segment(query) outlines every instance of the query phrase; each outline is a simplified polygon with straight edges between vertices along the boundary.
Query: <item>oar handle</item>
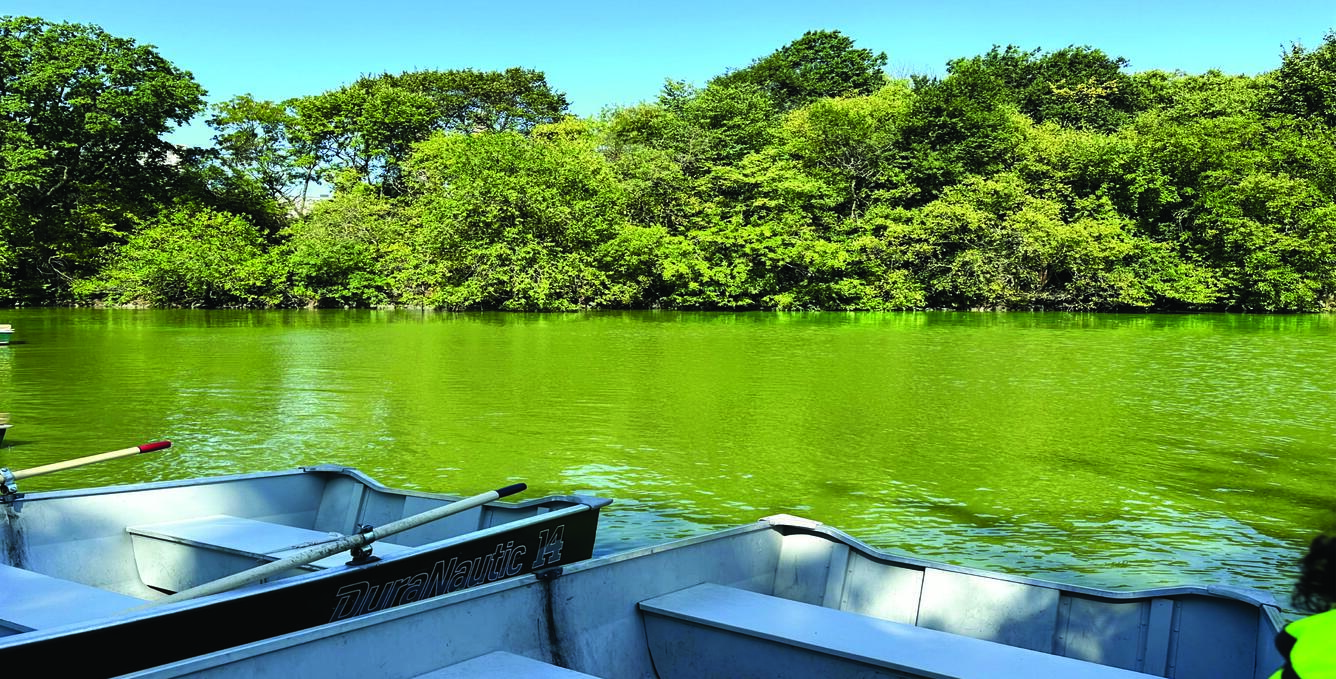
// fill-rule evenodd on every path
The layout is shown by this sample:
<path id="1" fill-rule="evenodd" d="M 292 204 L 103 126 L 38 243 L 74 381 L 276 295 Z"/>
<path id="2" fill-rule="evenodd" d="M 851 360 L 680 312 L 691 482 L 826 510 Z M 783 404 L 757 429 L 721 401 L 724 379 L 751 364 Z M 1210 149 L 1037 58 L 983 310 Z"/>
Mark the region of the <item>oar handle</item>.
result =
<path id="1" fill-rule="evenodd" d="M 365 533 L 355 533 L 331 542 L 313 546 L 283 559 L 271 562 L 176 593 L 130 610 L 140 610 L 227 591 L 245 585 L 264 581 L 271 577 L 292 569 L 344 551 L 363 546 L 374 541 L 493 501 L 526 490 L 526 484 L 518 483 L 497 490 L 489 491 L 386 524 Z"/>
<path id="2" fill-rule="evenodd" d="M 54 463 L 28 469 L 11 472 L 13 480 L 17 480 L 78 467 L 104 461 L 142 453 L 147 453 L 165 449 L 171 447 L 172 443 L 168 441 L 157 441 L 138 446 Z"/>

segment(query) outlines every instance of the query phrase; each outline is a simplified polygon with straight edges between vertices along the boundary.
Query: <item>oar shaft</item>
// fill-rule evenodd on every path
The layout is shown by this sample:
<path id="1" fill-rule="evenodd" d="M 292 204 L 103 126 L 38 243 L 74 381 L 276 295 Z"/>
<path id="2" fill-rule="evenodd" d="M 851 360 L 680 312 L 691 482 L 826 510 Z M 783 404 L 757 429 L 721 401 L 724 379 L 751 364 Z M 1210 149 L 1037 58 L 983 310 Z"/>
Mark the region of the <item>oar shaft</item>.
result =
<path id="1" fill-rule="evenodd" d="M 73 459 L 41 466 L 12 472 L 13 479 L 18 480 L 64 470 L 113 459 L 165 449 L 172 445 L 170 441 L 158 441 L 139 446 Z"/>
<path id="2" fill-rule="evenodd" d="M 526 484 L 519 483 L 478 495 L 379 526 L 365 534 L 369 542 L 399 533 L 494 500 L 521 492 L 527 488 Z"/>
<path id="3" fill-rule="evenodd" d="M 311 547 L 288 557 L 185 590 L 154 601 L 142 608 L 157 606 L 219 593 L 264 580 L 292 569 L 353 548 L 363 546 L 371 542 L 487 503 L 523 490 L 527 487 L 521 483 L 500 489 L 486 492 L 386 524 L 369 532 L 350 535 L 335 541 Z"/>

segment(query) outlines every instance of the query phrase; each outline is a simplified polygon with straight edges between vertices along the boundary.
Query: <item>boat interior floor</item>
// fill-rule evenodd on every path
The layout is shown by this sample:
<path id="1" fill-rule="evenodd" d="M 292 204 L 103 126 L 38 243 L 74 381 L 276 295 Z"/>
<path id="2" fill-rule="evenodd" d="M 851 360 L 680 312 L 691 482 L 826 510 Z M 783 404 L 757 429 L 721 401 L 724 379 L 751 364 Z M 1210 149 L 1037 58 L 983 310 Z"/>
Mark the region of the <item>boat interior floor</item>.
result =
<path id="1" fill-rule="evenodd" d="M 143 604 L 144 600 L 75 582 L 5 565 L 0 565 L 0 625 L 14 633 L 48 628 L 114 614 Z"/>

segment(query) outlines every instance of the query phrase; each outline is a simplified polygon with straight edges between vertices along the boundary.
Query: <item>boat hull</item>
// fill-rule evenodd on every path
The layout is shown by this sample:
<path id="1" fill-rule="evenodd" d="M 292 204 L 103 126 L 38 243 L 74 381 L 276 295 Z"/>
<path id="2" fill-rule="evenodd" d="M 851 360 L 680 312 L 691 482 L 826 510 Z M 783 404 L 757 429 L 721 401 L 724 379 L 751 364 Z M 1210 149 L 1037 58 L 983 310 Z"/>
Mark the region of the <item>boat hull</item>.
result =
<path id="1" fill-rule="evenodd" d="M 251 592 L 211 597 L 121 619 L 52 631 L 18 644 L 5 645 L 0 638 L 0 662 L 19 671 L 37 672 L 51 666 L 50 658 L 74 658 L 87 648 L 135 648 L 134 654 L 108 654 L 98 662 L 98 672 L 113 676 L 408 604 L 417 601 L 590 558 L 597 521 L 597 511 L 553 512 L 545 520 L 471 536 L 434 550 L 400 556 L 327 574 L 323 573 L 300 576 L 278 586 L 262 586 Z"/>
<path id="2" fill-rule="evenodd" d="M 418 676 L 500 651 L 608 679 L 626 677 L 797 676 L 996 677 L 1027 676 L 1174 676 L 1180 679 L 1262 679 L 1280 663 L 1270 642 L 1282 621 L 1274 602 L 1261 593 L 1192 586 L 1130 592 L 1095 589 L 961 567 L 876 551 L 840 532 L 809 521 L 781 516 L 715 534 L 572 564 L 555 577 L 526 576 L 306 630 L 145 671 L 142 677 L 263 675 L 284 667 L 300 667 L 324 677 Z M 754 618 L 790 623 L 803 639 L 787 638 L 762 625 L 710 620 L 698 610 L 677 615 L 670 634 L 661 623 L 664 597 L 701 587 L 703 583 L 771 601 Z M 949 663 L 905 657 L 907 641 L 935 636 L 929 647 Z M 849 651 L 847 630 L 888 630 L 882 640 Z M 1006 668 L 1018 658 L 1039 668 Z M 707 629 L 681 634 L 682 626 Z"/>
<path id="3" fill-rule="evenodd" d="M 386 554 L 367 563 L 353 564 L 342 555 L 314 570 L 290 572 L 272 581 L 198 599 L 156 606 L 151 599 L 166 594 L 152 589 L 147 573 L 174 572 L 233 560 L 240 564 L 277 560 L 258 547 L 254 555 L 192 537 L 167 546 L 187 551 L 164 558 L 161 551 L 144 551 L 141 540 L 176 524 L 214 520 L 219 512 L 252 511 L 252 518 L 222 516 L 237 525 L 261 524 L 292 531 L 296 525 L 349 532 L 360 523 L 385 523 L 451 501 L 451 497 L 386 489 L 353 469 L 317 467 L 288 472 L 158 484 L 29 495 L 7 506 L 2 536 L 7 562 L 0 572 L 35 577 L 60 589 L 97 590 L 137 605 L 108 615 L 26 630 L 4 609 L 28 587 L 14 588 L 0 598 L 0 615 L 15 633 L 0 638 L 0 661 L 17 671 L 48 671 L 89 648 L 135 649 L 133 653 L 111 653 L 99 659 L 97 673 L 111 676 L 356 617 L 586 559 L 593 553 L 599 510 L 608 500 L 567 496 L 513 503 L 493 503 L 402 534 L 404 544 L 373 543 L 373 550 Z M 95 553 L 105 554 L 105 564 L 87 561 Z M 153 531 L 141 526 L 151 519 Z"/>

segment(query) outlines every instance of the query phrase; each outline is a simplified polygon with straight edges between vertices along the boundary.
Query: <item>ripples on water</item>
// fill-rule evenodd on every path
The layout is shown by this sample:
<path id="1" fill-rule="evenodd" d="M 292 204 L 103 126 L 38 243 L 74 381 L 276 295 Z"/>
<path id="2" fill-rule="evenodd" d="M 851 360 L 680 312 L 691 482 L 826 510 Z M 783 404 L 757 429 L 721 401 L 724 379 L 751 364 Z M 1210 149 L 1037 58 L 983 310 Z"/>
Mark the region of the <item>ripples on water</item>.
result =
<path id="1" fill-rule="evenodd" d="M 1332 502 L 1335 439 L 1329 421 L 1336 381 L 1335 321 L 1330 317 L 1154 316 L 1047 314 L 700 314 L 462 315 L 401 312 L 185 312 L 106 310 L 20 310 L 5 315 L 27 343 L 0 349 L 0 383 L 15 426 L 0 453 L 0 464 L 20 468 L 165 437 L 176 441 L 175 452 L 31 480 L 29 490 L 264 470 L 327 462 L 357 466 L 390 485 L 467 494 L 523 479 L 538 494 L 582 492 L 616 498 L 601 523 L 600 552 L 649 544 L 785 512 L 822 520 L 876 546 L 930 558 L 1097 586 L 1140 587 L 1196 581 L 1287 591 L 1298 552 Z"/>

